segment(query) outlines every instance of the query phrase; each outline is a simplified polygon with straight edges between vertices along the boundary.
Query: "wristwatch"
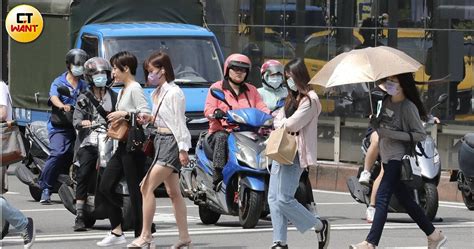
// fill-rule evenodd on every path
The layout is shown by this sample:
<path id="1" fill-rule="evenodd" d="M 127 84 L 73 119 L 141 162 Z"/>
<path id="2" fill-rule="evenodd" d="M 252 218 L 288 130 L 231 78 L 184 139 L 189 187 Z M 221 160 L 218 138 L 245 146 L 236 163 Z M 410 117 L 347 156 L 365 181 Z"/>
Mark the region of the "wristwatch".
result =
<path id="1" fill-rule="evenodd" d="M 130 113 L 127 113 L 124 118 L 124 119 L 128 121 L 130 118 Z"/>

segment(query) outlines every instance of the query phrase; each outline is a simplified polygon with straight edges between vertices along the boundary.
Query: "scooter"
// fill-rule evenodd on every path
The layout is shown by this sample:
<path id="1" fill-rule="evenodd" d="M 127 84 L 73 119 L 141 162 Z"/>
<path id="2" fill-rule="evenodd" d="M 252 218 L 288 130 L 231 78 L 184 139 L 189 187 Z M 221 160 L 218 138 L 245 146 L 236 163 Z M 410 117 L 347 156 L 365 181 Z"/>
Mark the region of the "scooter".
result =
<path id="1" fill-rule="evenodd" d="M 473 162 L 474 154 L 474 133 L 468 133 L 461 139 L 460 143 L 460 147 L 458 153 L 458 160 L 460 169 L 457 173 L 457 178 L 458 188 L 461 192 L 463 200 L 466 206 L 470 210 L 474 210 L 474 160 Z"/>
<path id="2" fill-rule="evenodd" d="M 47 127 L 47 123 L 42 121 L 36 121 L 29 124 L 25 127 L 25 136 L 30 145 L 25 162 L 25 164 L 19 164 L 15 171 L 17 178 L 24 184 L 28 185 L 30 194 L 35 201 L 40 201 L 42 191 L 38 181 L 40 175 L 44 167 L 46 161 L 50 153 Z M 56 193 L 63 182 L 68 184 L 73 183 L 68 171 L 66 170 L 59 175 L 56 185 L 53 186 L 52 193 Z"/>
<path id="3" fill-rule="evenodd" d="M 424 141 L 417 143 L 415 151 L 418 162 L 421 169 L 422 183 L 420 187 L 412 190 L 415 201 L 424 211 L 427 217 L 432 221 L 435 217 L 439 206 L 437 186 L 439 184 L 441 172 L 441 164 L 438 151 L 435 142 L 429 134 Z M 346 181 L 351 195 L 357 202 L 369 205 L 373 182 L 379 173 L 381 168 L 381 162 L 379 157 L 372 168 L 370 185 L 366 186 L 359 183 L 358 179 L 364 167 L 359 168 L 357 177 L 353 176 Z M 431 114 L 433 109 L 445 102 L 448 96 L 447 94 L 442 94 L 438 99 L 438 103 L 429 110 L 429 120 L 423 124 L 425 130 L 430 130 L 435 124 L 435 119 Z M 390 201 L 388 211 L 395 213 L 406 213 L 404 207 L 398 202 L 397 198 L 393 195 Z M 370 145 L 370 137 L 364 137 L 361 148 L 364 156 L 364 158 Z"/>
<path id="4" fill-rule="evenodd" d="M 107 130 L 104 124 L 100 124 L 96 123 L 87 128 L 97 131 L 98 155 L 96 170 L 95 175 L 90 177 L 88 191 L 88 197 L 84 206 L 84 222 L 87 228 L 92 228 L 96 221 L 108 218 L 108 212 L 102 204 L 103 200 L 96 195 L 96 191 L 100 183 L 103 171 L 110 160 L 118 145 L 118 143 L 114 140 L 107 138 Z M 131 228 L 133 224 L 132 218 L 131 203 L 125 178 L 122 178 L 117 185 L 115 191 L 123 196 L 122 214 L 123 218 L 122 229 L 127 230 Z M 75 195 L 76 181 L 64 183 L 60 186 L 58 193 L 63 202 L 65 208 L 73 214 L 76 215 Z M 74 162 L 75 172 L 79 166 L 80 168 L 79 162 Z"/>
<path id="5" fill-rule="evenodd" d="M 208 142 L 208 132 L 201 133 L 196 149 L 196 161 L 188 168 L 182 168 L 180 179 L 180 186 L 183 194 L 199 206 L 199 214 L 201 221 L 205 224 L 215 224 L 219 219 L 221 215 L 239 216 L 240 225 L 244 228 L 254 228 L 261 217 L 268 215 L 269 211 L 266 199 L 269 181 L 268 162 L 264 152 L 266 136 L 259 133 L 260 128 L 271 128 L 273 119 L 271 115 L 265 113 L 255 108 L 249 108 L 234 110 L 230 108 L 225 117 L 228 123 L 237 126 L 228 136 L 228 159 L 223 171 L 223 183 L 217 191 L 213 190 L 212 175 L 212 164 L 213 152 Z M 230 106 L 225 100 L 224 93 L 219 89 L 210 89 L 212 96 Z"/>

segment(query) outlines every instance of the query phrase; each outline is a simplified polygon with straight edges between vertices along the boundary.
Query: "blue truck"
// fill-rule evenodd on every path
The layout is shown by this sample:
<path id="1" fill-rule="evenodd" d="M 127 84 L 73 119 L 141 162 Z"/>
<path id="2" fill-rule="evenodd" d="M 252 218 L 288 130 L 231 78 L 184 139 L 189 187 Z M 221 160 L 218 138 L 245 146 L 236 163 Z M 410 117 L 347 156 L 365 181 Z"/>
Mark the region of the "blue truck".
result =
<path id="1" fill-rule="evenodd" d="M 9 0 L 9 10 L 19 4 L 29 4 L 38 9 L 42 15 L 44 22 L 43 34 L 36 40 L 30 43 L 20 43 L 9 39 L 9 82 L 13 100 L 14 112 L 19 125 L 23 126 L 34 121 L 47 121 L 50 115 L 50 108 L 47 104 L 50 85 L 54 78 L 65 71 L 64 56 L 70 48 L 80 48 L 86 51 L 91 57 L 98 56 L 108 59 L 116 53 L 122 51 L 129 51 L 137 56 L 139 64 L 137 71 L 136 80 L 141 83 L 145 83 L 143 71 L 141 67 L 144 60 L 154 51 L 164 51 L 170 55 L 175 72 L 175 83 L 181 87 L 186 97 L 186 115 L 193 140 L 197 139 L 199 133 L 208 127 L 207 119 L 203 115 L 204 105 L 209 86 L 214 82 L 223 79 L 222 68 L 223 56 L 215 35 L 204 27 L 203 6 L 197 1 L 191 3 L 185 0 L 167 1 L 143 0 L 140 5 L 124 0 L 90 0 L 86 1 L 64 0 Z M 146 96 L 154 89 L 144 86 Z M 184 5 L 188 6 L 183 10 Z"/>

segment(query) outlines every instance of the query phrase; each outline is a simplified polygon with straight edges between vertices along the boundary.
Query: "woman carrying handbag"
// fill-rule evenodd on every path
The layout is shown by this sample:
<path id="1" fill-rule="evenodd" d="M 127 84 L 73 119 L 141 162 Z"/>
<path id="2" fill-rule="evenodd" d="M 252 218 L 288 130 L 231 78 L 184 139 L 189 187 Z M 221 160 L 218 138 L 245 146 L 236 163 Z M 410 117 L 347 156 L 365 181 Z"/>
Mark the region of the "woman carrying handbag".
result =
<path id="1" fill-rule="evenodd" d="M 174 71 L 169 56 L 165 53 L 159 52 L 155 52 L 144 62 L 145 76 L 148 80 L 148 84 L 156 87 L 151 96 L 153 103 L 153 115 L 145 114 L 140 115 L 140 123 L 145 124 L 151 122 L 156 129 L 156 135 L 154 141 L 155 155 L 152 165 L 141 183 L 141 191 L 143 198 L 143 224 L 141 236 L 133 241 L 128 247 L 135 248 L 141 248 L 145 247 L 149 248 L 153 241 L 152 233 L 150 229 L 156 209 L 156 200 L 154 195 L 154 191 L 160 184 L 164 182 L 168 195 L 172 201 L 173 209 L 179 233 L 179 238 L 172 248 L 188 247 L 191 242 L 188 230 L 186 205 L 180 191 L 179 184 L 179 172 L 182 166 L 186 166 L 189 162 L 188 151 L 191 147 L 191 137 L 186 125 L 185 108 L 186 104 L 184 95 L 182 91 L 174 82 Z"/>
<path id="2" fill-rule="evenodd" d="M 139 150 L 131 151 L 127 150 L 127 145 L 126 141 L 120 141 L 117 149 L 104 170 L 99 187 L 99 192 L 105 197 L 104 204 L 109 212 L 109 218 L 112 229 L 103 240 L 97 242 L 97 246 L 109 246 L 121 244 L 125 244 L 126 240 L 122 230 L 122 212 L 121 208 L 122 204 L 122 199 L 121 195 L 115 192 L 116 185 L 124 175 L 128 186 L 132 208 L 133 221 L 135 233 L 135 237 L 140 236 L 142 224 L 142 199 L 139 187 L 139 184 L 143 177 L 144 170 L 145 158 L 143 151 Z M 123 83 L 124 85 L 119 94 L 116 106 L 116 111 L 107 115 L 107 119 L 111 123 L 119 122 L 123 120 L 129 120 L 132 113 L 137 112 L 149 114 L 150 112 L 143 90 L 139 83 L 135 81 L 135 76 L 137 65 L 137 60 L 135 56 L 129 52 L 120 52 L 111 57 L 110 62 L 112 66 L 112 73 L 115 83 Z"/>
<path id="3" fill-rule="evenodd" d="M 302 233 L 314 227 L 318 236 L 319 248 L 327 248 L 329 237 L 329 223 L 318 216 L 313 214 L 295 199 L 295 193 L 299 184 L 300 177 L 305 168 L 311 165 L 316 165 L 317 147 L 317 129 L 318 117 L 321 111 L 321 106 L 317 94 L 311 90 L 308 84 L 310 78 L 303 60 L 299 58 L 291 60 L 284 68 L 288 91 L 288 96 L 284 108 L 280 109 L 275 118 L 274 122 L 275 128 L 285 127 L 289 133 L 295 137 L 297 146 L 297 152 L 292 164 L 286 165 L 274 161 L 271 171 L 268 198 L 273 229 L 273 246 L 270 248 L 288 248 L 287 241 L 287 226 L 289 220 Z"/>

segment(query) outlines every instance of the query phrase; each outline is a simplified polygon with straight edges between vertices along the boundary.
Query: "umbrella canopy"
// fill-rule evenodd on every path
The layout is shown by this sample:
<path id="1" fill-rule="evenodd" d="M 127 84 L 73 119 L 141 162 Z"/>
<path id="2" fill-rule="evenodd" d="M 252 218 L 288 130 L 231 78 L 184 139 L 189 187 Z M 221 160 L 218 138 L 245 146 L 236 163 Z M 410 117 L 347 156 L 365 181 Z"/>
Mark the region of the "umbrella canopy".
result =
<path id="1" fill-rule="evenodd" d="M 355 83 L 373 82 L 387 77 L 403 73 L 411 72 L 415 72 L 421 67 L 420 63 L 403 52 L 393 48 L 385 46 L 371 47 L 361 49 L 355 49 L 341 54 L 337 56 L 324 65 L 322 69 L 312 78 L 309 84 L 318 85 L 328 88 L 329 87 Z"/>

